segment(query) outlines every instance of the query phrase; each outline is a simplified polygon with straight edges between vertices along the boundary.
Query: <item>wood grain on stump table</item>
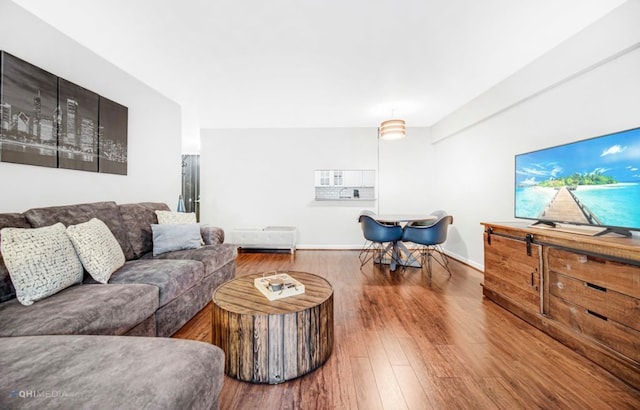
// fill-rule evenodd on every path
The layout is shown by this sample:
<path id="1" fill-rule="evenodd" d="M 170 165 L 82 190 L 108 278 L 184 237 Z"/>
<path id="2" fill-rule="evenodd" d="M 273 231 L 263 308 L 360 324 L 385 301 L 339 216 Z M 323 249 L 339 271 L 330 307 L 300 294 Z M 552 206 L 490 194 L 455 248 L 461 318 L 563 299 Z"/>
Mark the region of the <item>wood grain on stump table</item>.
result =
<path id="1" fill-rule="evenodd" d="M 225 372 L 228 376 L 248 382 L 276 384 L 301 376 L 321 366 L 330 356 L 333 346 L 333 289 L 328 281 L 316 275 L 303 272 L 284 272 L 305 285 L 305 293 L 273 301 L 270 301 L 254 287 L 254 278 L 275 274 L 275 271 L 239 277 L 218 287 L 213 294 L 213 314 L 212 318 L 213 342 L 225 352 Z"/>

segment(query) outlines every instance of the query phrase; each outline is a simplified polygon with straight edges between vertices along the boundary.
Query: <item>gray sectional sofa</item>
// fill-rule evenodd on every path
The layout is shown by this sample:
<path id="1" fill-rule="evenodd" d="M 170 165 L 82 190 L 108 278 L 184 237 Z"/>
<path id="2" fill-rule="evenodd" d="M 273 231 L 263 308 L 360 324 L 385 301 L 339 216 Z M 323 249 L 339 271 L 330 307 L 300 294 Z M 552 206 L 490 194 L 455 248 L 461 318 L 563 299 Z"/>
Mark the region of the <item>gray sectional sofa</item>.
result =
<path id="1" fill-rule="evenodd" d="M 121 336 L 36 336 L 0 338 L 0 409 L 171 409 L 217 409 L 219 405 L 219 396 L 224 380 L 224 356 L 218 347 L 206 343 L 176 339 Z"/>
<path id="2" fill-rule="evenodd" d="M 197 342 L 146 338 L 156 336 L 167 337 L 173 334 L 210 302 L 214 288 L 235 277 L 236 247 L 224 243 L 224 232 L 217 227 L 200 226 L 204 245 L 199 248 L 173 251 L 154 256 L 151 225 L 157 223 L 156 210 L 169 211 L 167 204 L 150 202 L 118 205 L 114 202 L 93 203 L 31 209 L 25 212 L 0 214 L 0 227 L 39 228 L 61 222 L 66 226 L 78 224 L 97 218 L 104 222 L 118 242 L 126 258 L 126 264 L 113 273 L 107 284 L 97 283 L 86 273 L 82 284 L 74 285 L 29 306 L 24 306 L 17 299 L 7 270 L 0 254 L 0 358 L 11 357 L 15 362 L 28 361 L 35 353 L 49 359 L 49 351 L 56 351 L 59 356 L 53 355 L 51 366 L 63 366 L 65 354 L 69 359 L 85 354 L 87 359 L 102 360 L 99 352 L 122 351 L 119 365 L 102 372 L 80 363 L 53 372 L 64 373 L 69 384 L 78 378 L 91 377 L 83 372 L 91 372 L 95 375 L 114 377 L 110 372 L 121 370 L 118 382 L 125 385 L 127 379 L 150 382 L 158 376 L 148 362 L 143 366 L 135 365 L 146 360 L 159 361 L 155 366 L 171 367 L 172 351 L 182 349 L 189 351 L 189 344 L 198 344 L 202 355 L 211 355 L 218 364 L 214 371 L 208 366 L 202 378 L 214 377 L 220 379 L 211 386 L 214 399 L 203 397 L 203 403 L 213 402 L 215 408 L 222 383 L 223 352 L 216 347 Z M 14 375 L 28 385 L 48 374 L 34 366 L 29 373 L 21 366 Z M 0 401 L 21 387 L 15 384 L 5 385 L 12 376 L 5 373 L 0 380 Z M 203 368 L 186 353 L 182 357 L 192 368 Z M 157 392 L 144 391 L 141 396 L 152 394 L 156 399 Z M 197 382 L 188 388 L 203 388 Z M 147 351 L 137 355 L 126 351 Z M 147 336 L 143 337 L 115 337 L 111 336 Z M 41 365 L 50 368 L 45 360 Z M 148 403 L 155 403 L 150 395 Z M 173 397 L 164 401 L 171 404 Z M 145 369 L 146 373 L 140 374 L 140 369 Z M 130 406 L 141 408 L 149 406 Z"/>

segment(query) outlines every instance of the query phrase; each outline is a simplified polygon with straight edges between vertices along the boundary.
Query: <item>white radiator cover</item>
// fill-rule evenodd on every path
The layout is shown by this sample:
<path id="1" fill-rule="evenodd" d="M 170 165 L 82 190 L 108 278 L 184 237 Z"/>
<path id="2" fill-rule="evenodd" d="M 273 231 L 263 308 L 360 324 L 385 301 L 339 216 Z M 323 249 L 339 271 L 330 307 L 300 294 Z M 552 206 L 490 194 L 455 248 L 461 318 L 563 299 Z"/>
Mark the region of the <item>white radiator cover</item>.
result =
<path id="1" fill-rule="evenodd" d="M 228 242 L 242 248 L 261 249 L 288 249 L 292 255 L 295 251 L 297 242 L 297 228 L 292 226 L 269 226 L 262 228 L 235 228 L 230 232 Z"/>

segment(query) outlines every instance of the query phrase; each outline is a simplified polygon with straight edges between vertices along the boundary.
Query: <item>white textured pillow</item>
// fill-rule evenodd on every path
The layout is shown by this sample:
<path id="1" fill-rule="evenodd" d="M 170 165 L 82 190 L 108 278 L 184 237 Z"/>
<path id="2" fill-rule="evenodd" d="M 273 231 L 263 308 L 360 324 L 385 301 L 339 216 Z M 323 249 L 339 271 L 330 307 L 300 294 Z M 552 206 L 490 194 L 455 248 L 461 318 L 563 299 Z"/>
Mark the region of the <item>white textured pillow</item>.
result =
<path id="1" fill-rule="evenodd" d="M 125 256 L 117 240 L 104 222 L 96 218 L 94 218 L 87 222 L 67 227 L 67 233 L 84 267 L 94 280 L 101 283 L 106 284 L 111 276 L 111 274 L 125 264 Z"/>
<path id="2" fill-rule="evenodd" d="M 16 291 L 16 296 L 19 302 L 27 306 L 32 304 L 36 301 L 52 295 L 72 285 L 82 281 L 83 273 L 82 265 L 78 257 L 62 223 L 58 223 L 51 226 L 31 229 L 19 228 L 2 228 L 1 233 L 1 241 L 0 245 L 4 261 Z"/>
<path id="3" fill-rule="evenodd" d="M 197 223 L 197 221 L 195 213 L 190 213 L 176 212 L 157 210 L 155 211 L 158 220 L 158 224 L 190 224 Z"/>

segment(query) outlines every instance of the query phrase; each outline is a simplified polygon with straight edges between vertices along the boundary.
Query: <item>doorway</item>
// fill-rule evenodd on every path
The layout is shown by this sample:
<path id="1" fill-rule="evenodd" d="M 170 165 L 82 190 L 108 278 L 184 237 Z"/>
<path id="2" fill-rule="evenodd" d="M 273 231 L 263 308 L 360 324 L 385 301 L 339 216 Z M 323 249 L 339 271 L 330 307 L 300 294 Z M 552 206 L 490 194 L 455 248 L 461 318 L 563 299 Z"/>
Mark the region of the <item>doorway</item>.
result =
<path id="1" fill-rule="evenodd" d="M 199 164 L 200 156 L 198 155 L 192 154 L 190 155 L 182 155 L 182 195 L 185 207 L 185 212 L 194 212 L 198 221 L 200 220 L 199 214 L 200 206 L 200 195 L 199 191 L 200 185 L 200 168 Z"/>

